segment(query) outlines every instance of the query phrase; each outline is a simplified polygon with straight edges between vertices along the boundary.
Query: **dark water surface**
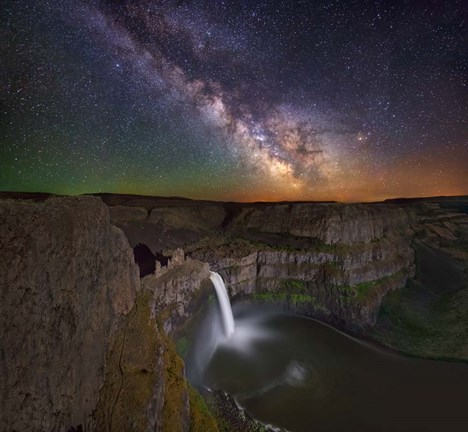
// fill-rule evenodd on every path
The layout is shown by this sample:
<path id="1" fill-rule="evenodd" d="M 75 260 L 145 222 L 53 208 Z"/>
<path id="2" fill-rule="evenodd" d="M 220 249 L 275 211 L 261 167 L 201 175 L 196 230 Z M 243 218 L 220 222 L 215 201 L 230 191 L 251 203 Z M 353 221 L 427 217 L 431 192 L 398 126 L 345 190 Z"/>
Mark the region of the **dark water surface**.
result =
<path id="1" fill-rule="evenodd" d="M 319 322 L 289 315 L 267 315 L 251 309 L 236 315 L 236 333 L 231 341 L 219 345 L 202 377 L 204 386 L 221 388 L 233 395 L 252 416 L 266 423 L 283 427 L 291 431 L 389 431 L 439 431 L 468 431 L 468 364 L 455 363 L 408 358 L 381 350 L 371 345 L 351 338 Z"/>

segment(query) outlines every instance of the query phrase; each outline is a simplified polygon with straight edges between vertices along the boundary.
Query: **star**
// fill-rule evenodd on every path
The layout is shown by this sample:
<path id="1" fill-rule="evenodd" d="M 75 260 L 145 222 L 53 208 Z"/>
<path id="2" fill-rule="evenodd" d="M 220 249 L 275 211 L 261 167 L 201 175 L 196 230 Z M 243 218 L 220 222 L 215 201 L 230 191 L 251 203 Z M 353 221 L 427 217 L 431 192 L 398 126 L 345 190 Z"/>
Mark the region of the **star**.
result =
<path id="1" fill-rule="evenodd" d="M 115 3 L 102 0 L 92 1 L 65 0 L 54 6 L 44 0 L 26 0 L 20 4 L 8 3 L 3 10 L 4 40 L 2 51 L 2 109 L 0 161 L 0 187 L 5 190 L 35 190 L 75 194 L 99 190 L 216 199 L 257 200 L 372 200 L 385 197 L 468 193 L 467 65 L 464 6 L 460 0 L 435 7 L 430 1 L 424 8 L 405 0 L 379 2 L 364 0 L 355 5 L 344 2 L 261 2 L 247 8 L 242 2 L 213 2 L 206 0 L 187 2 L 154 1 Z"/>

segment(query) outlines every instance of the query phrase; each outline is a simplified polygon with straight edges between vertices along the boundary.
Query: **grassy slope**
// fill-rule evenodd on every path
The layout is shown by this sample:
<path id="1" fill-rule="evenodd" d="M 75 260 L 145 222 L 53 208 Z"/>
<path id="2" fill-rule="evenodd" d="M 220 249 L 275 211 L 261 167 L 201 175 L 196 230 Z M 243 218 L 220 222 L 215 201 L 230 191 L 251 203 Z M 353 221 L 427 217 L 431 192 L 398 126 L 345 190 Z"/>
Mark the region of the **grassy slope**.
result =
<path id="1" fill-rule="evenodd" d="M 423 243 L 419 243 L 415 246 L 417 262 L 417 273 L 414 279 L 408 283 L 404 289 L 393 292 L 387 295 L 382 304 L 378 322 L 371 335 L 382 343 L 400 351 L 413 355 L 431 358 L 450 359 L 468 361 L 468 285 L 467 260 L 454 259 L 454 254 L 449 254 Z"/>

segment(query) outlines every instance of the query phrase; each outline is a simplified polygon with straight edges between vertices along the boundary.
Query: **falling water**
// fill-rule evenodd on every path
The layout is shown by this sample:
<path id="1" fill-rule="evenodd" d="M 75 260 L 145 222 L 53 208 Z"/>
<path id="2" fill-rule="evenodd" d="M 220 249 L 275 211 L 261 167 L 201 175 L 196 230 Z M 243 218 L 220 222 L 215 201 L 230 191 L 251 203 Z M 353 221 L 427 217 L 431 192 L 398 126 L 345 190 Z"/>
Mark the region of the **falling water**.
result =
<path id="1" fill-rule="evenodd" d="M 223 280 L 219 274 L 215 272 L 210 272 L 210 278 L 213 283 L 215 287 L 218 299 L 220 306 L 222 318 L 224 326 L 224 332 L 226 337 L 229 338 L 233 335 L 234 331 L 234 320 L 231 306 L 229 298 Z"/>

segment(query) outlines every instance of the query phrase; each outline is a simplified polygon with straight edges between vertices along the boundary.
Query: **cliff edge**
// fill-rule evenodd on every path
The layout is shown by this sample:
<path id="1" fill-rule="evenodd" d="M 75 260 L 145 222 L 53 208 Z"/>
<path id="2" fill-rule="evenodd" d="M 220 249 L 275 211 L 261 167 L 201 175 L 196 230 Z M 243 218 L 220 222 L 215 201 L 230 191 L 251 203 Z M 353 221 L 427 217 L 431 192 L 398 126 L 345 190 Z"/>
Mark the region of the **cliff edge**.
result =
<path id="1" fill-rule="evenodd" d="M 110 334 L 133 306 L 136 293 L 139 288 L 138 270 L 123 232 L 110 224 L 108 210 L 98 198 L 53 198 L 43 202 L 0 200 L 0 268 L 1 278 L 0 347 L 1 403 L 0 430 L 63 430 L 64 426 L 86 425 L 97 402 L 104 375 L 104 362 Z"/>

